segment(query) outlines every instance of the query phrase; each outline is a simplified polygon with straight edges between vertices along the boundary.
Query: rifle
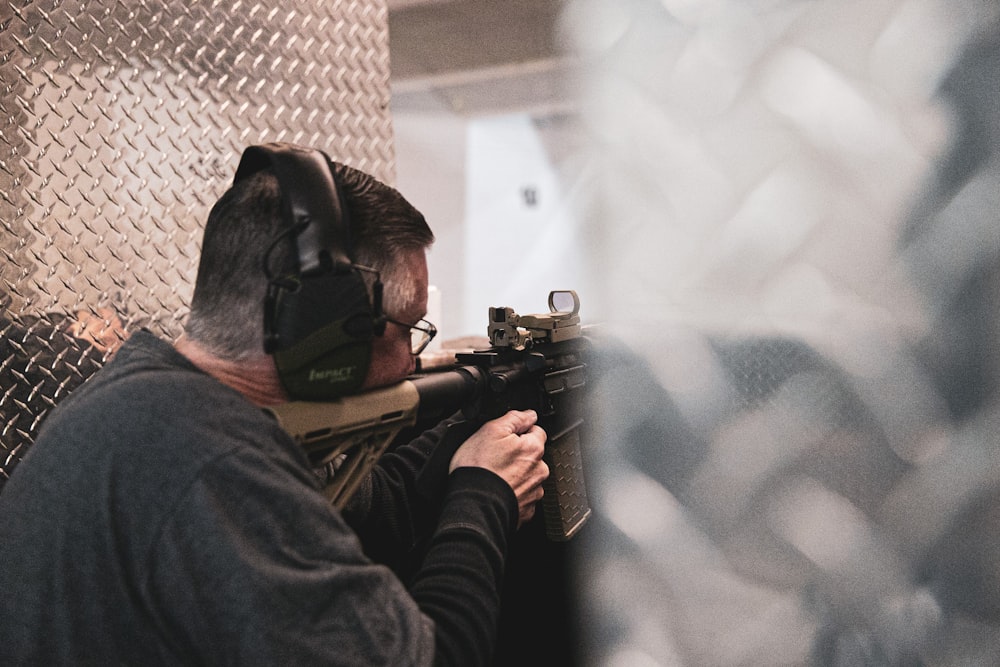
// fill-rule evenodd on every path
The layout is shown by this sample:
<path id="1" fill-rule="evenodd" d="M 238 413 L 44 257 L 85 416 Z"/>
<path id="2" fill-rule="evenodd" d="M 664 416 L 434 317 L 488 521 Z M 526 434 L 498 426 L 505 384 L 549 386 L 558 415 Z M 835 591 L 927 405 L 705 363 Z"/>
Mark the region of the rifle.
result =
<path id="1" fill-rule="evenodd" d="M 416 375 L 392 386 L 326 402 L 293 401 L 268 409 L 303 448 L 314 467 L 331 466 L 334 470 L 324 492 L 333 504 L 342 508 L 375 462 L 403 430 L 419 424 L 435 423 L 460 411 L 465 420 L 452 425 L 456 437 L 445 437 L 431 457 L 445 457 L 448 462 L 456 448 L 483 423 L 510 410 L 534 409 L 547 436 L 544 459 L 551 472 L 544 485 L 543 511 L 547 538 L 564 542 L 577 533 L 591 515 L 583 474 L 581 439 L 584 429 L 585 360 L 591 345 L 580 325 L 578 296 L 572 291 L 549 292 L 549 313 L 520 316 L 510 307 L 489 308 L 489 349 L 456 354 L 454 365 Z"/>

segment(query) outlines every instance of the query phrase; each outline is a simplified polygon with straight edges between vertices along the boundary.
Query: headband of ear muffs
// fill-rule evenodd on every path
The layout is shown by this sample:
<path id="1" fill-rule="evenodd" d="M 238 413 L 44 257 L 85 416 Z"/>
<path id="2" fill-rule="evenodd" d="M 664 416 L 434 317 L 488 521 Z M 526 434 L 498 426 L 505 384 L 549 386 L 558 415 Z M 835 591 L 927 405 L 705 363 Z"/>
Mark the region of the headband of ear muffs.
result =
<path id="1" fill-rule="evenodd" d="M 278 178 L 286 227 L 273 241 L 262 262 L 269 281 L 264 307 L 265 351 L 273 355 L 282 384 L 291 399 L 316 401 L 329 400 L 360 391 L 371 361 L 372 338 L 384 332 L 385 322 L 381 306 L 382 286 L 376 271 L 354 264 L 349 214 L 328 157 L 320 151 L 282 143 L 270 143 L 245 149 L 234 179 L 234 184 L 261 170 L 268 169 Z M 276 273 L 269 264 L 276 246 L 290 242 L 296 247 L 294 270 Z M 375 284 L 370 298 L 362 273 L 366 271 L 375 274 Z"/>

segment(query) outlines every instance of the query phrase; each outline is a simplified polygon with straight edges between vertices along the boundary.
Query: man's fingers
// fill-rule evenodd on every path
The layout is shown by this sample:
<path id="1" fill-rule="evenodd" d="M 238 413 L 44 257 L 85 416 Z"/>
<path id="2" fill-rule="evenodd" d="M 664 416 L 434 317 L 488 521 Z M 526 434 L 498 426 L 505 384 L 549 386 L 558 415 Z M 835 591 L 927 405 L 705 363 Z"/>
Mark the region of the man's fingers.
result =
<path id="1" fill-rule="evenodd" d="M 449 471 L 464 466 L 481 467 L 492 471 L 505 480 L 512 488 L 518 500 L 519 525 L 528 520 L 535 514 L 535 506 L 544 496 L 543 483 L 550 471 L 543 458 L 547 433 L 536 423 L 539 415 L 533 410 L 513 410 L 489 422 L 472 435 L 455 453 L 451 460 Z"/>
<path id="2" fill-rule="evenodd" d="M 537 413 L 533 410 L 511 410 L 501 417 L 497 419 L 497 423 L 510 430 L 511 433 L 521 435 L 530 429 L 537 421 Z"/>

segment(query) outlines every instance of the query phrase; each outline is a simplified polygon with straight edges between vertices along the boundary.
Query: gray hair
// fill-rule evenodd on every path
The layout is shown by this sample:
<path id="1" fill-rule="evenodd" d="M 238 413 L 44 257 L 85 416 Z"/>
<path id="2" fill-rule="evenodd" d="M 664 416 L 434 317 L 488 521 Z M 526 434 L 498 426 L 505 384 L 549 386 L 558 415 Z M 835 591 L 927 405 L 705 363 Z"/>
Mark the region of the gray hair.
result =
<path id="1" fill-rule="evenodd" d="M 198 272 L 185 334 L 221 358 L 238 360 L 263 353 L 263 306 L 269 280 L 264 265 L 266 259 L 272 274 L 286 274 L 294 270 L 297 261 L 294 242 L 288 231 L 289 223 L 283 218 L 281 192 L 277 178 L 268 170 L 263 170 L 235 184 L 213 206 L 205 226 Z M 355 262 L 379 271 L 384 287 L 383 308 L 391 316 L 406 309 L 418 298 L 416 282 L 403 267 L 401 259 L 407 253 L 428 248 L 435 239 L 422 214 L 397 191 L 365 173 L 339 163 L 330 162 L 335 178 L 340 184 L 352 231 Z M 369 288 L 374 279 L 364 272 Z"/>

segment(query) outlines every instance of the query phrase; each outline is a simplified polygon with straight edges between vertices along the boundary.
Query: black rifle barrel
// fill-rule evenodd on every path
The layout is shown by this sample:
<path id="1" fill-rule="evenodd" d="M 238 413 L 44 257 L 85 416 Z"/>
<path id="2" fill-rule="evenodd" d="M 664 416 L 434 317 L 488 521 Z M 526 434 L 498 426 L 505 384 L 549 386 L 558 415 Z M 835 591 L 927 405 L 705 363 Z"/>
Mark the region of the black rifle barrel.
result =
<path id="1" fill-rule="evenodd" d="M 466 409 L 481 397 L 486 386 L 487 378 L 483 371 L 475 366 L 462 366 L 451 370 L 434 372 L 409 379 L 417 390 L 419 398 L 418 419 L 425 420 L 437 417 L 442 419 L 460 410 Z"/>

